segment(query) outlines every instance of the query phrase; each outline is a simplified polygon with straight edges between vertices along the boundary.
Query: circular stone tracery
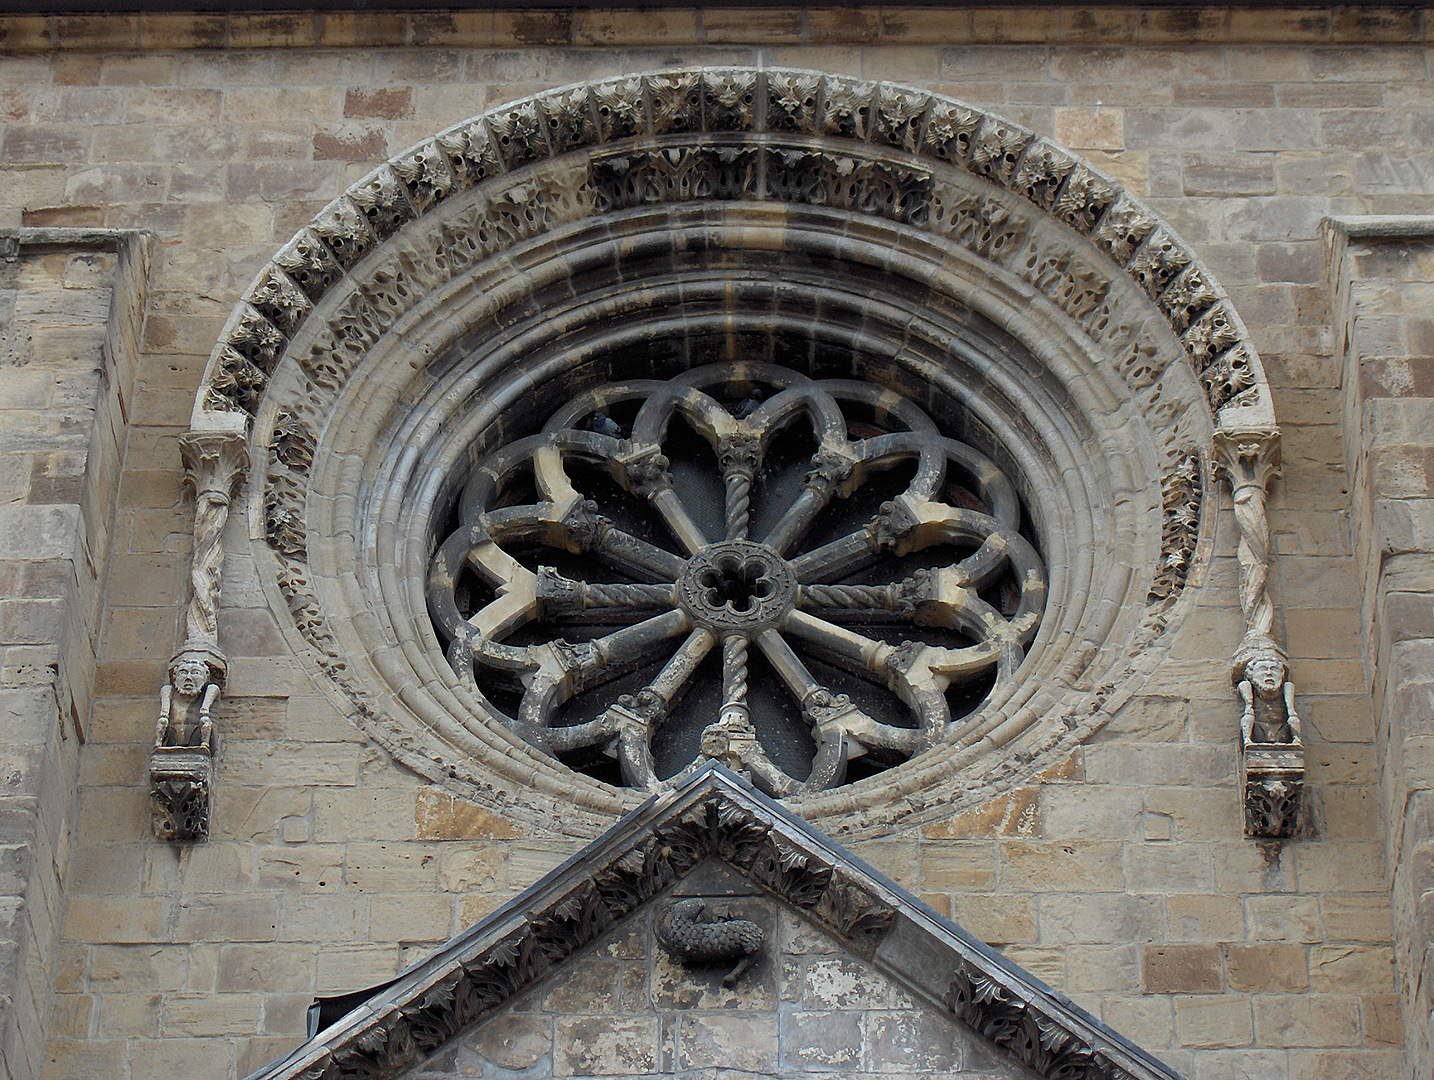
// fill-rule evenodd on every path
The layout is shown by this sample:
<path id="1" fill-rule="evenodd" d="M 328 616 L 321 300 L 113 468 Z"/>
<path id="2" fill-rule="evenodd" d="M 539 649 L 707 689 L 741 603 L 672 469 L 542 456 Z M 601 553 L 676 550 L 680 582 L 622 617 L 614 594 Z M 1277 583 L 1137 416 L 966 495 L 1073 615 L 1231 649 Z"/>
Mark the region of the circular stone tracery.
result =
<path id="1" fill-rule="evenodd" d="M 887 389 L 850 380 L 813 380 L 774 364 L 732 363 L 700 367 L 673 379 L 602 385 L 564 404 L 537 435 L 517 440 L 483 460 L 459 499 L 459 524 L 439 546 L 430 571 L 429 605 L 455 671 L 474 693 L 494 696 L 521 684 L 515 713 L 502 721 L 534 746 L 571 757 L 593 751 L 617 760 L 625 784 L 650 790 L 664 781 L 652 747 L 663 726 L 702 726 L 698 757 L 724 760 L 774 796 L 820 791 L 842 782 L 854 757 L 890 764 L 936 745 L 952 722 L 948 690 L 978 688 L 976 703 L 1009 684 L 1036 630 L 1047 592 L 1042 561 L 1020 531 L 1016 489 L 987 456 L 946 436 L 921 409 Z M 618 522 L 585 493 L 581 472 L 609 477 L 661 525 L 644 529 L 643 513 Z M 705 717 L 677 708 L 720 645 L 718 709 Z M 795 724 L 810 732 L 811 760 L 794 777 L 768 751 Z M 769 715 L 760 731 L 747 696 L 755 678 L 778 683 L 792 717 Z M 894 695 L 878 718 L 852 701 L 853 677 Z M 721 507 L 703 507 L 701 443 L 720 469 Z M 558 551 L 568 556 L 574 578 L 540 562 Z M 866 489 L 883 485 L 890 498 L 862 511 Z M 632 694 L 610 689 L 638 671 L 646 671 Z M 587 691 L 587 711 L 563 716 L 563 706 Z M 793 443 L 811 447 L 804 461 L 789 454 Z M 754 676 L 753 650 L 765 661 Z"/>
<path id="2" fill-rule="evenodd" d="M 398 761 L 458 794 L 577 835 L 594 836 L 640 797 L 564 768 L 453 672 L 425 594 L 431 555 L 457 518 L 458 482 L 521 434 L 508 424 L 602 382 L 674 374 L 735 356 L 770 360 L 818 379 L 862 379 L 916 402 L 954 438 L 978 447 L 1014 480 L 1049 569 L 1049 605 L 1021 670 L 932 751 L 883 777 L 799 798 L 800 812 L 848 835 L 885 835 L 896 821 L 949 816 L 1056 764 L 1111 716 L 1165 655 L 1208 559 L 1216 508 L 1203 464 L 1217 415 L 1223 428 L 1273 421 L 1263 372 L 1235 310 L 1201 262 L 1148 208 L 1086 162 L 1007 120 L 918 89 L 799 70 L 701 69 L 618 77 L 536 94 L 459 123 L 380 165 L 312 219 L 257 276 L 221 333 L 195 404 L 194 431 L 249 435 L 248 524 L 262 583 L 295 652 L 313 663 L 338 707 Z M 530 566 L 541 606 L 562 602 L 561 558 Z M 640 709 L 653 705 L 639 683 L 627 697 Z"/>

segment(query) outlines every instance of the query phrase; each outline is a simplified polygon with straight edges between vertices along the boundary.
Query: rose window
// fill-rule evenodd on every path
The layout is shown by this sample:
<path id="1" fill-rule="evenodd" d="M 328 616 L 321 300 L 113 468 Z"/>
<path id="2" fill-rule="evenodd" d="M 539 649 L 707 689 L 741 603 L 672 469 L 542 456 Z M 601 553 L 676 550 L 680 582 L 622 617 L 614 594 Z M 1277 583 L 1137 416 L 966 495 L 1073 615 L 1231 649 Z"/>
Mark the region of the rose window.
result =
<path id="1" fill-rule="evenodd" d="M 615 783 L 651 791 L 712 757 L 744 773 L 772 796 L 819 791 L 898 763 L 937 744 L 1015 676 L 1044 611 L 1046 580 L 1041 557 L 1026 534 L 1017 489 L 987 456 L 945 434 L 925 411 L 887 388 L 851 380 L 815 380 L 773 364 L 733 363 L 699 367 L 671 380 L 613 382 L 581 392 L 553 414 L 540 431 L 490 452 L 470 475 L 430 567 L 429 608 L 455 673 L 517 736 L 568 764 Z"/>

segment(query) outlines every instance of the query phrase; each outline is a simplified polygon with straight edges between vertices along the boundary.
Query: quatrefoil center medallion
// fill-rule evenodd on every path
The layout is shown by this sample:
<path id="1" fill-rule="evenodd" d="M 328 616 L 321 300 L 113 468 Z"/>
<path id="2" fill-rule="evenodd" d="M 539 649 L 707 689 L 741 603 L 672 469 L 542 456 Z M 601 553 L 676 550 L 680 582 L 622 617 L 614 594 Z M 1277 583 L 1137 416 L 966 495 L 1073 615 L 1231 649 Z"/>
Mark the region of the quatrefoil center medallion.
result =
<path id="1" fill-rule="evenodd" d="M 798 590 L 797 578 L 785 561 L 767 545 L 739 540 L 709 545 L 689 560 L 678 582 L 678 594 L 681 604 L 697 623 L 717 632 L 739 632 L 751 634 L 778 625 L 795 604 Z"/>

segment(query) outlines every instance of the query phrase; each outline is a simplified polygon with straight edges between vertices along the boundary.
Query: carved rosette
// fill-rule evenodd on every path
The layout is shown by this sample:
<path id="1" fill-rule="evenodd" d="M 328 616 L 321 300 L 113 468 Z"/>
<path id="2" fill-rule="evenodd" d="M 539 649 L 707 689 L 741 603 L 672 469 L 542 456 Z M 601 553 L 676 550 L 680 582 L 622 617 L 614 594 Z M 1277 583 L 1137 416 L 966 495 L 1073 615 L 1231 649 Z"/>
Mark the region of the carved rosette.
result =
<path id="1" fill-rule="evenodd" d="M 1238 530 L 1239 596 L 1246 631 L 1232 664 L 1232 683 L 1253 697 L 1245 670 L 1251 656 L 1261 654 L 1283 667 L 1284 696 L 1293 712 L 1293 688 L 1289 682 L 1287 659 L 1271 637 L 1275 610 L 1267 587 L 1273 556 L 1267 512 L 1268 484 L 1281 473 L 1279 429 L 1269 426 L 1246 430 L 1222 429 L 1215 433 L 1215 449 L 1219 471 L 1230 485 Z M 1304 772 L 1304 751 L 1296 719 L 1286 743 L 1254 742 L 1242 724 L 1240 773 L 1243 792 L 1247 835 L 1266 840 L 1292 837 L 1298 827 Z M 1284 708 L 1284 700 L 1276 697 L 1276 706 Z M 1247 698 L 1246 710 L 1255 708 Z"/>

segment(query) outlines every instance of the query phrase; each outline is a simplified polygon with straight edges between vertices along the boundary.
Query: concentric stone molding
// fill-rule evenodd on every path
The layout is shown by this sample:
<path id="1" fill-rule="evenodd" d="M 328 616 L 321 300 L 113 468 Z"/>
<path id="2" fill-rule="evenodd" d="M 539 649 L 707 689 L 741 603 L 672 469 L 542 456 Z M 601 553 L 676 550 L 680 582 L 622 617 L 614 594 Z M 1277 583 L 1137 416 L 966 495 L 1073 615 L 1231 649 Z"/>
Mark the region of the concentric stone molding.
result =
<path id="1" fill-rule="evenodd" d="M 710 69 L 628 77 L 545 92 L 456 125 L 391 160 L 328 206 L 262 270 L 226 324 L 195 402 L 193 430 L 250 429 L 250 535 L 270 551 L 274 596 L 360 726 L 409 766 L 466 794 L 568 805 L 562 827 L 589 835 L 636 797 L 571 775 L 496 725 L 471 721 L 478 709 L 424 655 L 439 652 L 427 626 L 408 627 L 414 587 L 405 574 L 421 532 L 397 492 L 417 490 L 428 508 L 445 497 L 432 431 L 447 424 L 477 438 L 501 423 L 496 411 L 556 374 L 563 341 L 571 364 L 591 363 L 579 330 L 604 324 L 603 350 L 619 348 L 632 307 L 611 301 L 629 259 L 713 251 L 828 259 L 922 284 L 937 301 L 964 305 L 1034 351 L 1056 398 L 1079 398 L 1074 421 L 1056 403 L 1030 421 L 1035 447 L 1106 443 L 1095 488 L 1076 458 L 1049 475 L 1073 486 L 1064 499 L 1136 516 L 1078 526 L 1068 509 L 1033 507 L 1068 551 L 1064 596 L 1075 606 L 1036 641 L 1040 674 L 950 741 L 889 775 L 802 803 L 806 813 L 856 813 L 866 824 L 928 806 L 950 808 L 1017 779 L 1103 723 L 1162 656 L 1162 638 L 1211 545 L 1210 446 L 1214 431 L 1272 431 L 1269 386 L 1235 309 L 1199 261 L 1149 209 L 1075 155 L 1003 119 L 923 91 L 802 71 Z M 793 317 L 778 283 L 753 292 L 753 310 L 699 316 L 739 334 L 842 335 L 843 348 L 886 350 L 918 385 L 957 363 L 987 389 L 969 399 L 981 425 L 982 396 L 1020 398 L 1032 373 L 1002 367 L 1002 344 L 974 352 L 945 313 L 916 312 L 857 283 L 816 289 L 810 304 L 832 315 Z M 741 289 L 695 277 L 647 286 L 640 307 L 702 306 Z M 600 282 L 543 321 L 527 307 L 583 273 Z M 1086 537 L 1105 527 L 1125 547 L 1115 566 L 1094 566 Z M 500 392 L 455 367 L 465 349 L 473 370 L 517 372 Z M 650 314 L 631 340 L 682 330 Z M 373 401 L 402 399 L 408 414 L 378 416 Z M 354 575 L 377 543 L 383 551 L 365 584 Z M 1104 599 L 1080 583 L 1106 580 Z M 451 472 L 463 451 L 443 448 Z"/>
<path id="2" fill-rule="evenodd" d="M 367 279 L 327 339 L 317 342 L 301 362 L 317 386 L 335 389 L 347 378 L 346 366 L 422 297 L 422 291 L 458 271 L 463 247 L 470 261 L 490 256 L 582 213 L 661 202 L 752 198 L 825 205 L 891 218 L 946 236 L 988 257 L 1021 250 L 1025 260 L 1003 260 L 1087 329 L 1099 333 L 1108 319 L 1109 268 L 1020 245 L 1030 227 L 999 207 L 944 188 L 931 167 L 953 166 L 1009 192 L 1087 238 L 1149 297 L 1180 341 L 1214 415 L 1227 408 L 1273 410 L 1263 369 L 1234 308 L 1196 256 L 1144 205 L 1078 157 L 1026 129 L 955 101 L 914 89 L 805 72 L 707 69 L 638 76 L 557 90 L 512 103 L 448 129 L 390 160 L 325 208 L 261 271 L 230 319 L 207 367 L 195 414 L 231 409 L 253 414 L 281 357 L 316 306 L 369 254 L 453 195 L 540 162 L 578 152 L 592 156 L 591 191 L 560 191 L 523 185 L 484 206 L 466 240 L 447 252 L 402 252 Z M 835 161 L 829 150 L 781 145 L 783 135 L 836 141 L 848 153 L 895 151 L 909 160 Z M 670 141 L 711 135 L 727 145 L 633 146 L 633 139 Z M 1147 375 L 1133 357 L 1128 374 L 1137 382 Z M 605 155 L 598 148 L 619 145 L 630 153 Z M 769 137 L 751 146 L 729 144 L 765 135 Z"/>
<path id="3" fill-rule="evenodd" d="M 891 882 L 714 763 L 669 792 L 652 799 L 534 886 L 386 986 L 318 1003 L 310 1040 L 286 1058 L 254 1073 L 250 1080 L 385 1080 L 402 1076 L 457 1036 L 560 968 L 586 945 L 667 891 L 708 859 L 722 862 L 907 989 L 991 1041 L 1044 1080 L 1180 1080 L 1173 1071 L 929 909 Z"/>

